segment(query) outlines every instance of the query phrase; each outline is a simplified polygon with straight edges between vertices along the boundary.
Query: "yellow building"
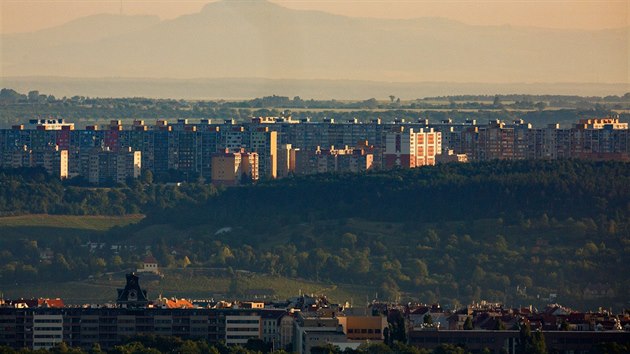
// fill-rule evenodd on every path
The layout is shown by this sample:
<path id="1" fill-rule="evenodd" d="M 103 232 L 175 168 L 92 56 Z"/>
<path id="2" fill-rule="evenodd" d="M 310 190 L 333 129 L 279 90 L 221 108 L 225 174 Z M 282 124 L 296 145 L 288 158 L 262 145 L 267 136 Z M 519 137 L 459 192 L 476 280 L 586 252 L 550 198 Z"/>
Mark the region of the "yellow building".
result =
<path id="1" fill-rule="evenodd" d="M 248 153 L 244 151 L 234 153 L 227 150 L 222 153 L 217 153 L 212 156 L 212 183 L 217 185 L 234 186 L 249 182 L 256 182 L 259 178 L 258 153 Z"/>
<path id="2" fill-rule="evenodd" d="M 277 178 L 285 178 L 290 174 L 295 172 L 296 166 L 296 153 L 299 149 L 293 148 L 291 144 L 282 144 L 278 147 L 277 158 Z"/>
<path id="3" fill-rule="evenodd" d="M 383 331 L 387 326 L 387 318 L 383 316 L 362 316 L 353 315 L 349 316 L 338 316 L 339 323 L 343 328 L 343 330 L 348 340 L 359 340 L 382 341 L 384 337 Z"/>

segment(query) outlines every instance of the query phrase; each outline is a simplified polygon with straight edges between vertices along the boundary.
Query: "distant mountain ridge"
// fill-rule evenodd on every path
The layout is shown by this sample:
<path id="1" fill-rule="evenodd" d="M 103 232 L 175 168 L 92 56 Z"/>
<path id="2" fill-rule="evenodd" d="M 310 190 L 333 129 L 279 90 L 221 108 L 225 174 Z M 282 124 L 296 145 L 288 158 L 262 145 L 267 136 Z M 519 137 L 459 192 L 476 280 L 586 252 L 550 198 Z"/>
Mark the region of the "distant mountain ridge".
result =
<path id="1" fill-rule="evenodd" d="M 148 16 L 99 15 L 73 21 L 65 25 L 26 34 L 0 36 L 2 45 L 1 66 L 3 78 L 34 76 L 208 79 L 227 78 L 360 80 L 390 82 L 554 83 L 559 82 L 628 83 L 628 28 L 592 31 L 560 30 L 503 26 L 475 26 L 439 18 L 423 18 L 404 20 L 352 18 L 315 11 L 292 10 L 266 1 L 222 1 L 208 3 L 200 12 L 164 21 Z"/>
<path id="2" fill-rule="evenodd" d="M 422 82 L 402 83 L 359 80 L 314 80 L 243 78 L 187 79 L 112 78 L 19 77 L 8 77 L 1 80 L 1 86 L 14 89 L 21 93 L 35 90 L 60 97 L 84 96 L 95 97 L 137 97 L 191 99 L 248 99 L 275 94 L 290 97 L 299 96 L 304 99 L 334 99 L 361 100 L 371 98 L 386 99 L 392 94 L 403 99 L 413 99 L 434 96 L 477 94 L 493 95 L 498 94 L 553 94 L 593 96 L 622 95 L 630 91 L 630 84 L 558 83 L 549 84 L 539 83 L 490 84 L 484 83 Z"/>

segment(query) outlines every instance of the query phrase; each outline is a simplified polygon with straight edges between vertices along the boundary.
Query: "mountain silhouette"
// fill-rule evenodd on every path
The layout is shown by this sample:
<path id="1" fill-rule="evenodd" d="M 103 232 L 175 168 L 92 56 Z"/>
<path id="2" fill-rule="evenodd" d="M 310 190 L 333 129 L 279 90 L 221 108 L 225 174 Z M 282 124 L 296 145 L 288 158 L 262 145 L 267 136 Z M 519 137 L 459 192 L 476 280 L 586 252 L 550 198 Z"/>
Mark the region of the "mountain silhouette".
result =
<path id="1" fill-rule="evenodd" d="M 234 1 L 224 0 L 207 4 L 197 13 L 162 21 L 150 16 L 99 15 L 77 20 L 62 26 L 25 34 L 5 35 L 0 38 L 2 45 L 1 65 L 3 77 L 35 76 L 149 78 L 189 79 L 194 78 L 240 78 L 356 80 L 395 82 L 423 82 L 542 83 L 565 82 L 628 83 L 628 28 L 592 31 L 580 30 L 564 30 L 503 26 L 475 26 L 439 18 L 422 18 L 402 20 L 345 17 L 322 12 L 293 10 L 265 1 Z"/>

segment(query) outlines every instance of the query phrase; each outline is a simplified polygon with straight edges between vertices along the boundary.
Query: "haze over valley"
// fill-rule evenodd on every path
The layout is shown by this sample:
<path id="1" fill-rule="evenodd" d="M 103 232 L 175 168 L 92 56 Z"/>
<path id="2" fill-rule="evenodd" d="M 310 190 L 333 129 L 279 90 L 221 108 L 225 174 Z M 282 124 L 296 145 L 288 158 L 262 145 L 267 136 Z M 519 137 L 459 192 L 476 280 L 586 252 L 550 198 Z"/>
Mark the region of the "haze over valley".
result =
<path id="1" fill-rule="evenodd" d="M 233 98 L 259 96 L 273 93 L 321 98 L 364 98 L 395 90 L 404 98 L 442 94 L 487 93 L 535 93 L 597 95 L 622 94 L 628 90 L 628 27 L 598 30 L 547 29 L 530 27 L 471 25 L 443 18 L 387 19 L 346 17 L 318 11 L 293 10 L 267 1 L 223 1 L 208 3 L 200 12 L 165 20 L 153 16 L 95 15 L 74 20 L 63 25 L 28 33 L 2 35 L 2 86 L 20 89 L 36 87 L 58 95 L 83 94 L 110 96 L 140 95 L 155 97 L 207 98 L 220 97 Z M 223 95 L 214 86 L 228 88 Z"/>

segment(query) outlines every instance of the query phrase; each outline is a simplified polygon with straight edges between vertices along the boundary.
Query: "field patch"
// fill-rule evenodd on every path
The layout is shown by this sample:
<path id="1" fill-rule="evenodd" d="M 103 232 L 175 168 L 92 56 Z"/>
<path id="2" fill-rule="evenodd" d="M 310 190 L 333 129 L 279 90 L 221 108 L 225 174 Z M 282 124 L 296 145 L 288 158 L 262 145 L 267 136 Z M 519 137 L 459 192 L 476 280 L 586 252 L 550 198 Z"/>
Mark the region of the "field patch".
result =
<path id="1" fill-rule="evenodd" d="M 25 215 L 5 217 L 0 217 L 0 228 L 11 227 L 15 228 L 20 227 L 35 227 L 44 228 L 49 227 L 54 228 L 77 229 L 99 231 L 104 231 L 110 229 L 115 226 L 126 226 L 130 224 L 136 223 L 143 219 L 144 215 L 139 214 L 120 216 L 89 216 L 67 215 L 29 214 Z"/>

